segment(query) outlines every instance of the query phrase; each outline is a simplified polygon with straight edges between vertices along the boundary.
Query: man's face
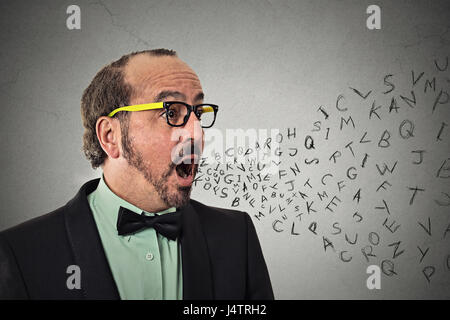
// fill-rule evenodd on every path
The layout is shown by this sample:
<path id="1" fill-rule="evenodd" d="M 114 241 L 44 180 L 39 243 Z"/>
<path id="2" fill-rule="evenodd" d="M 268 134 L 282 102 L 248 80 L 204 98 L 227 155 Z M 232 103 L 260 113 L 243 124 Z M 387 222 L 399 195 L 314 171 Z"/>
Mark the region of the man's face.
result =
<path id="1" fill-rule="evenodd" d="M 203 149 L 203 130 L 193 111 L 184 127 L 172 127 L 167 124 L 164 109 L 144 111 L 130 112 L 129 117 L 128 128 L 121 128 L 123 156 L 131 167 L 135 168 L 144 179 L 136 179 L 136 181 L 144 181 L 142 186 L 133 186 L 150 193 L 156 193 L 165 205 L 172 207 L 182 207 L 188 203 L 192 186 L 192 182 L 197 171 L 200 154 Z M 200 82 L 196 74 L 183 62 L 175 57 L 153 57 L 146 55 L 139 55 L 132 58 L 125 69 L 125 80 L 133 87 L 133 93 L 130 101 L 131 105 L 163 101 L 181 101 L 192 105 L 203 103 L 203 94 Z M 183 154 L 184 162 L 190 162 L 190 165 L 176 165 L 180 162 L 174 163 L 174 156 L 180 156 L 180 150 L 184 150 Z M 188 155 L 191 148 L 195 156 Z"/>

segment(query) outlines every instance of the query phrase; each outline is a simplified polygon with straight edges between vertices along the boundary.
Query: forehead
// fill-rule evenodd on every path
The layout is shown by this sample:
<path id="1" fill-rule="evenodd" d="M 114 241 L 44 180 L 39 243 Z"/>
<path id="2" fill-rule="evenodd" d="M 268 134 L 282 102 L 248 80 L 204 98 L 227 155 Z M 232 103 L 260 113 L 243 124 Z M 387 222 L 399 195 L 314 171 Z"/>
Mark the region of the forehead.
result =
<path id="1" fill-rule="evenodd" d="M 203 91 L 199 79 L 193 70 L 185 63 L 177 57 L 169 56 L 151 56 L 147 54 L 141 54 L 131 58 L 124 69 L 125 81 L 131 85 L 133 89 L 132 99 L 134 103 L 145 103 L 154 98 L 162 91 L 176 91 L 181 92 L 187 97 L 194 96 Z"/>

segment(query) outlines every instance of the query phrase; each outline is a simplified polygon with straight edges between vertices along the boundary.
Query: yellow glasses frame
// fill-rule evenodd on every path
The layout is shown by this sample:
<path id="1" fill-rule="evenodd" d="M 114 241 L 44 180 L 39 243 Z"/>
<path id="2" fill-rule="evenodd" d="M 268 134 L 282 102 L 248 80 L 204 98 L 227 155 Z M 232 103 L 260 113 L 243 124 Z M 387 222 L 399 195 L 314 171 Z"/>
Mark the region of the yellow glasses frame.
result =
<path id="1" fill-rule="evenodd" d="M 141 104 L 137 105 L 127 106 L 117 108 L 108 114 L 108 117 L 113 117 L 117 112 L 124 111 L 140 111 L 156 109 L 160 109 L 164 108 L 164 102 L 157 102 L 155 103 Z"/>
<path id="2" fill-rule="evenodd" d="M 120 107 L 115 109 L 107 115 L 112 118 L 117 112 L 124 111 L 140 111 L 160 109 L 165 109 L 172 104 L 176 103 L 180 103 L 189 106 L 192 111 L 196 106 L 191 106 L 183 102 L 173 101 L 166 102 L 159 102 L 143 104 L 127 106 Z M 197 106 L 202 106 L 202 113 L 213 112 L 215 113 L 213 123 L 207 127 L 211 127 L 214 124 L 217 111 L 219 106 L 210 104 L 201 104 Z M 190 115 L 190 110 L 189 113 Z"/>

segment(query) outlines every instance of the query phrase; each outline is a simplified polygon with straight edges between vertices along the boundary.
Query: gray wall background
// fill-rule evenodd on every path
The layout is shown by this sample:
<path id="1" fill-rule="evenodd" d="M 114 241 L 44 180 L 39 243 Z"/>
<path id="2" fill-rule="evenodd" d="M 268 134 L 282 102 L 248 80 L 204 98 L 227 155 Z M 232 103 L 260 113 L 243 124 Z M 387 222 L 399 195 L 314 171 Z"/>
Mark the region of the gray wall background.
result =
<path id="1" fill-rule="evenodd" d="M 221 106 L 217 129 L 237 128 L 278 129 L 284 136 L 279 170 L 285 170 L 286 176 L 273 175 L 269 184 L 278 183 L 276 198 L 270 198 L 271 192 L 258 189 L 248 191 L 254 202 L 244 199 L 243 184 L 238 184 L 236 194 L 222 178 L 217 182 L 206 172 L 213 162 L 203 168 L 192 197 L 208 204 L 248 211 L 252 217 L 259 235 L 277 299 L 356 298 L 450 298 L 450 227 L 449 185 L 450 165 L 450 102 L 433 106 L 442 89 L 441 102 L 450 91 L 450 67 L 440 72 L 434 62 L 443 67 L 449 55 L 450 33 L 450 1 L 72 1 L 2 1 L 0 5 L 0 50 L 1 144 L 1 165 L 2 169 L 0 230 L 53 210 L 67 202 L 86 180 L 100 176 L 101 171 L 93 171 L 81 152 L 82 127 L 79 106 L 82 91 L 102 66 L 128 52 L 150 48 L 171 48 L 199 74 L 207 100 Z M 366 27 L 366 7 L 374 3 L 381 7 L 382 29 L 370 31 Z M 373 264 L 383 266 L 380 290 L 368 290 L 366 267 Z M 68 30 L 66 9 L 72 3 L 81 7 L 81 30 Z M 399 133 L 399 127 L 405 119 L 414 124 L 414 136 L 405 140 Z M 378 142 L 385 129 L 391 134 L 389 148 L 378 147 Z M 307 151 L 303 142 L 308 134 L 313 138 L 316 148 Z M 359 176 L 353 180 L 346 178 L 347 168 L 354 166 Z M 375 256 L 366 260 L 361 250 L 370 245 Z M 416 104 L 411 107 L 400 96 L 411 98 L 411 90 L 416 95 Z M 392 167 L 398 161 L 393 172 L 380 173 L 375 165 Z M 325 208 L 334 196 L 340 199 L 332 212 Z M 341 113 L 335 106 L 339 94 L 347 110 Z M 350 124 L 340 129 L 341 118 L 354 120 L 355 128 Z M 286 139 L 287 128 L 296 129 L 296 138 Z M 392 98 L 396 99 L 399 110 L 388 112 Z M 306 201 L 314 201 L 315 212 L 307 213 Z M 425 150 L 422 164 L 413 164 L 419 160 L 416 150 Z M 236 177 L 244 172 L 234 167 L 226 171 Z M 417 193 L 411 205 L 412 187 L 426 189 Z M 333 174 L 325 186 L 320 183 L 325 173 Z M 393 233 L 387 228 L 394 220 L 400 227 Z M 339 258 L 342 251 L 353 259 L 345 263 Z M 335 163 L 330 157 L 336 150 L 342 153 Z M 352 197 L 361 188 L 361 199 L 358 204 Z M 286 199 L 295 191 L 298 196 L 289 205 Z M 357 244 L 351 245 L 344 237 L 352 239 L 358 233 Z M 351 87 L 370 95 L 364 100 Z M 321 121 L 321 131 L 313 131 L 315 121 Z M 297 156 L 289 157 L 290 148 L 298 148 Z M 314 222 L 318 225 L 315 234 L 307 228 Z M 296 162 L 301 172 L 296 174 L 290 169 Z M 383 181 L 388 181 L 387 189 L 376 190 Z M 392 92 L 383 93 L 393 87 L 385 84 L 385 79 L 396 86 Z M 373 101 L 379 109 L 369 117 Z M 317 194 L 325 191 L 329 197 L 321 200 Z M 324 249 L 324 237 L 334 244 Z M 318 164 L 305 164 L 313 158 L 320 159 Z M 235 197 L 240 197 L 239 206 L 232 207 Z M 369 143 L 359 143 L 365 132 Z M 288 191 L 290 180 L 294 180 L 294 191 Z M 345 188 L 338 190 L 338 181 L 344 181 Z M 369 155 L 365 167 L 361 166 L 365 154 Z M 387 266 L 394 266 L 395 274 L 388 273 Z M 352 141 L 353 155 L 345 146 Z M 269 197 L 262 208 L 261 195 Z M 215 189 L 229 192 L 224 198 Z M 425 84 L 435 78 L 434 88 Z M 330 115 L 326 120 L 319 106 Z M 418 83 L 412 84 L 412 70 Z M 424 273 L 433 273 L 428 282 Z M 378 209 L 386 203 L 390 210 Z M 364 219 L 359 223 L 355 211 Z M 308 196 L 304 201 L 298 191 Z M 304 185 L 308 178 L 312 188 Z M 401 242 L 395 254 L 395 243 Z"/>

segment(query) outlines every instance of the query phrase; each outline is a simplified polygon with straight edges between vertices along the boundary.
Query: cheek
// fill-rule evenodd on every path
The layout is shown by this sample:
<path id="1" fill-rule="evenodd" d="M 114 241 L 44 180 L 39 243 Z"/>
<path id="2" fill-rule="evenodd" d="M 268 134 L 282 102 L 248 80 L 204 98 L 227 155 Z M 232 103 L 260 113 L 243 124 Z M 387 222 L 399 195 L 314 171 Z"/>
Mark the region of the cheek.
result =
<path id="1" fill-rule="evenodd" d="M 143 157 L 143 160 L 147 162 L 152 166 L 163 168 L 167 167 L 171 161 L 172 157 L 171 153 L 172 153 L 173 148 L 176 144 L 176 142 L 170 140 L 170 136 L 161 134 L 157 135 L 153 135 L 151 139 L 143 139 L 139 149 Z"/>
<path id="2" fill-rule="evenodd" d="M 148 119 L 138 119 L 135 124 L 136 124 L 133 131 L 134 135 L 134 144 L 141 154 L 144 162 L 150 167 L 164 169 L 170 164 L 171 158 L 171 154 L 173 147 L 178 143 L 171 140 L 172 131 L 165 123 L 161 123 L 154 121 L 153 122 Z"/>

